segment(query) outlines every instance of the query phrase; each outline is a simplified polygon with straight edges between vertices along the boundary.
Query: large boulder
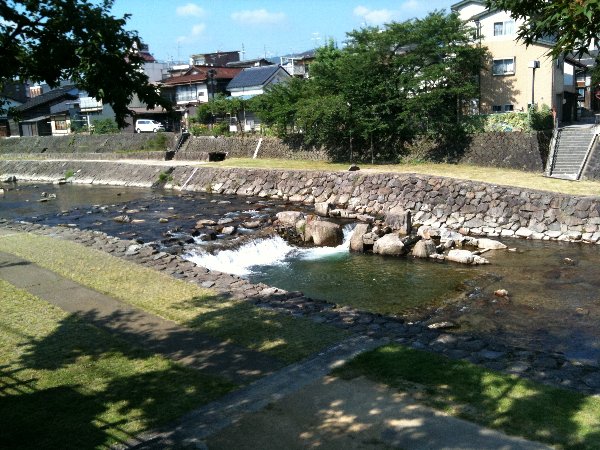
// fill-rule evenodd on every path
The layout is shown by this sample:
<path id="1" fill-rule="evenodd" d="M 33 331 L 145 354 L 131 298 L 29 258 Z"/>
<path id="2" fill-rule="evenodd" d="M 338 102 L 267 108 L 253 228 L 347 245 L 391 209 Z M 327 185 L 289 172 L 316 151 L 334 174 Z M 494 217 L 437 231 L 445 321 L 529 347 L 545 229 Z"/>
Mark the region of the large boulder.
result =
<path id="1" fill-rule="evenodd" d="M 385 223 L 393 229 L 404 235 L 410 234 L 412 228 L 411 211 L 400 207 L 396 207 L 389 209 L 385 216 Z"/>
<path id="2" fill-rule="evenodd" d="M 353 231 L 352 236 L 350 242 L 350 250 L 357 252 L 364 252 L 364 243 L 363 239 L 365 234 L 369 233 L 370 225 L 368 224 L 357 224 Z"/>
<path id="3" fill-rule="evenodd" d="M 315 245 L 320 246 L 339 246 L 343 241 L 343 231 L 341 226 L 335 223 L 322 220 L 313 220 L 306 223 L 305 232 L 305 240 L 308 241 L 312 240 Z"/>
<path id="4" fill-rule="evenodd" d="M 297 222 L 304 219 L 305 217 L 304 213 L 297 211 L 283 211 L 276 214 L 276 216 L 281 225 L 286 226 L 295 227 Z"/>
<path id="5" fill-rule="evenodd" d="M 428 258 L 432 255 L 437 253 L 436 246 L 433 240 L 429 239 L 425 239 L 418 241 L 415 245 L 412 250 L 412 256 L 418 258 Z"/>
<path id="6" fill-rule="evenodd" d="M 373 253 L 383 255 L 387 255 L 396 256 L 404 254 L 405 252 L 404 244 L 400 237 L 398 233 L 391 233 L 385 235 L 377 240 L 374 244 Z"/>

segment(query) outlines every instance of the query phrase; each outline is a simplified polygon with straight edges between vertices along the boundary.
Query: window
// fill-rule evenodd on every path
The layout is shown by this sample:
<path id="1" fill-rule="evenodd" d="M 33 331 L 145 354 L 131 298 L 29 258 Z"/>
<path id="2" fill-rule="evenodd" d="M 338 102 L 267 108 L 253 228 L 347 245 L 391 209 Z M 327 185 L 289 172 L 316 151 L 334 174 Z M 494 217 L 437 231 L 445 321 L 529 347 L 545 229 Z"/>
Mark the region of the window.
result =
<path id="1" fill-rule="evenodd" d="M 500 105 L 493 105 L 492 108 L 493 113 L 501 113 L 502 111 L 502 106 Z"/>
<path id="2" fill-rule="evenodd" d="M 513 19 L 508 21 L 500 22 L 495 22 L 494 25 L 494 36 L 510 36 L 514 34 L 514 23 Z"/>
<path id="3" fill-rule="evenodd" d="M 66 120 L 55 120 L 55 129 L 58 130 L 66 130 L 68 129 Z"/>
<path id="4" fill-rule="evenodd" d="M 514 105 L 510 104 L 506 104 L 505 106 L 504 104 L 504 111 L 506 112 L 510 112 L 514 111 Z"/>
<path id="5" fill-rule="evenodd" d="M 515 71 L 515 58 L 499 59 L 493 59 L 492 74 L 495 75 L 514 75 Z"/>

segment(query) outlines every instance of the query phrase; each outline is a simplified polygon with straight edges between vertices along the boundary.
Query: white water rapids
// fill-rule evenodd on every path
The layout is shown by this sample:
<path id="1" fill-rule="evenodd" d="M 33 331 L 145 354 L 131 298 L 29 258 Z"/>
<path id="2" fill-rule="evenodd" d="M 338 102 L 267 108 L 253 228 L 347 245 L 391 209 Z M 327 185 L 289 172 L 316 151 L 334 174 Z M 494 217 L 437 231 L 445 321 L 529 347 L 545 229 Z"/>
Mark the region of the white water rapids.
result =
<path id="1" fill-rule="evenodd" d="M 247 243 L 234 250 L 223 250 L 213 254 L 205 251 L 200 247 L 184 255 L 184 258 L 208 269 L 241 276 L 252 274 L 252 267 L 284 264 L 286 259 L 291 257 L 309 260 L 314 260 L 342 253 L 348 253 L 350 241 L 354 225 L 346 225 L 344 229 L 344 239 L 342 244 L 336 247 L 325 247 L 299 248 L 292 246 L 279 236 L 263 239 L 257 239 Z"/>

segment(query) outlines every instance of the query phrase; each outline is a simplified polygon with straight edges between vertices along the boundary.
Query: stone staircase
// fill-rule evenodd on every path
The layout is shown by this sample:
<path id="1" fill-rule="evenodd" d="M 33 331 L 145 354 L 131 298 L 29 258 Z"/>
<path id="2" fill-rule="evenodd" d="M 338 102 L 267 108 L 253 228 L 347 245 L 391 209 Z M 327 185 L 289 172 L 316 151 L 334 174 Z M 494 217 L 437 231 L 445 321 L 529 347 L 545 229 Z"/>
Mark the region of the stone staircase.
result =
<path id="1" fill-rule="evenodd" d="M 554 144 L 551 150 L 547 175 L 551 177 L 572 180 L 579 180 L 583 171 L 587 159 L 595 138 L 595 126 L 570 126 L 557 130 L 553 140 Z"/>

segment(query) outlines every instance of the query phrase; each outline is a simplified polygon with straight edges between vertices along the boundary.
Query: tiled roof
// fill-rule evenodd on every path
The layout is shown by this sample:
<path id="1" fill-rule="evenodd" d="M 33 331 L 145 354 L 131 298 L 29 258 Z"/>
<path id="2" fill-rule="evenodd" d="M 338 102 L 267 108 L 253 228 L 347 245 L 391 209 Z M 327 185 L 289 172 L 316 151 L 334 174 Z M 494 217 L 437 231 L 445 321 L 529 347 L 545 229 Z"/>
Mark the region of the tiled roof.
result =
<path id="1" fill-rule="evenodd" d="M 70 92 L 77 88 L 73 85 L 68 85 L 37 96 L 29 99 L 30 100 L 19 106 L 15 110 L 23 112 L 36 107 L 59 99 L 64 96 L 70 96 L 73 98 L 77 98 L 77 94 L 70 94 Z"/>
<path id="2" fill-rule="evenodd" d="M 230 80 L 236 77 L 241 72 L 242 68 L 222 67 L 198 66 L 192 66 L 184 75 L 171 77 L 164 81 L 163 84 L 168 85 L 173 85 L 186 84 L 196 82 L 205 82 L 208 78 L 208 70 L 215 70 L 215 79 L 220 80 Z"/>
<path id="3" fill-rule="evenodd" d="M 274 66 L 269 66 L 246 68 L 240 73 L 228 84 L 227 88 L 228 90 L 247 87 L 260 86 L 264 84 L 279 70 L 284 70 L 278 65 L 272 65 Z"/>

